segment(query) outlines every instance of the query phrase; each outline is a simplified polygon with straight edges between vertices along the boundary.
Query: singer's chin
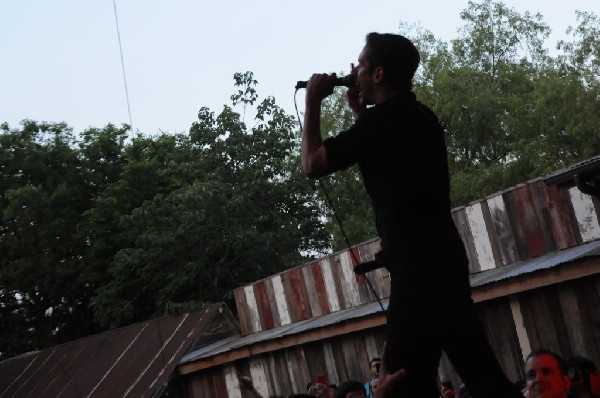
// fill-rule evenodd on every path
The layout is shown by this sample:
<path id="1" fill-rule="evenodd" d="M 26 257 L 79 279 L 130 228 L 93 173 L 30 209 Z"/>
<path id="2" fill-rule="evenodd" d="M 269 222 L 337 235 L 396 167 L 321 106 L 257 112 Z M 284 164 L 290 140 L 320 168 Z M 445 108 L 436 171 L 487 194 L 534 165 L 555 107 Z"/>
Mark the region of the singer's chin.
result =
<path id="1" fill-rule="evenodd" d="M 364 96 L 363 96 L 361 92 L 359 95 L 359 98 L 361 105 L 366 106 L 364 107 L 374 105 L 375 103 Z"/>

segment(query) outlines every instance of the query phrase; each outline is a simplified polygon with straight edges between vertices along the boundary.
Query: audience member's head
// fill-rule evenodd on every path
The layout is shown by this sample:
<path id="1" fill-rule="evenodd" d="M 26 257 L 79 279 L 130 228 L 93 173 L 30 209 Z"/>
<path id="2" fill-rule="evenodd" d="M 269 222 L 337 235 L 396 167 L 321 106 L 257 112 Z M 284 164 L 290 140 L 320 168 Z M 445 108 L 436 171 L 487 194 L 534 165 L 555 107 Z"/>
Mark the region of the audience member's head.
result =
<path id="1" fill-rule="evenodd" d="M 337 389 L 337 384 L 333 383 L 330 383 L 329 386 L 329 398 L 335 398 L 336 393 Z"/>
<path id="2" fill-rule="evenodd" d="M 544 350 L 539 350 L 531 353 L 526 359 L 525 368 L 529 398 L 566 398 L 570 383 L 570 379 L 567 374 L 565 362 L 558 354 Z"/>
<path id="3" fill-rule="evenodd" d="M 571 385 L 569 391 L 571 397 L 576 398 L 596 398 L 600 397 L 600 373 L 597 369 L 593 361 L 588 358 L 582 357 L 573 357 L 567 363 L 567 372 L 571 380 Z"/>
<path id="4" fill-rule="evenodd" d="M 365 398 L 366 392 L 364 384 L 358 381 L 350 380 L 339 384 L 336 393 L 335 398 Z"/>
<path id="5" fill-rule="evenodd" d="M 369 366 L 370 370 L 371 378 L 377 378 L 379 374 L 381 363 L 381 359 L 377 357 L 370 359 Z"/>
<path id="6" fill-rule="evenodd" d="M 318 375 L 316 379 L 316 387 L 318 394 L 319 397 L 323 397 L 324 398 L 328 397 L 329 391 L 329 387 L 326 378 L 326 376 L 322 375 Z"/>

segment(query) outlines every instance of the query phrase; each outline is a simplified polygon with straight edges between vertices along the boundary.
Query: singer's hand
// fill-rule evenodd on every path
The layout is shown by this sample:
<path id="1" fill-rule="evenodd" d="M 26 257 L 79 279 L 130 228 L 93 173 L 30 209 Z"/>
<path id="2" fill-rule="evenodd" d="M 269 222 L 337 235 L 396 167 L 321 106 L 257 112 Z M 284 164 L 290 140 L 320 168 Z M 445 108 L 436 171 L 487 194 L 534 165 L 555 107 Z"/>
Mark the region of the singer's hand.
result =
<path id="1" fill-rule="evenodd" d="M 384 343 L 380 370 L 378 378 L 378 388 L 374 395 L 375 398 L 392 398 L 397 396 L 397 391 L 398 385 L 407 374 L 406 370 L 402 369 L 390 374 L 387 369 L 387 345 Z"/>
<path id="2" fill-rule="evenodd" d="M 346 95 L 348 103 L 354 115 L 355 119 L 359 117 L 362 112 L 366 109 L 362 102 L 360 94 L 360 88 L 358 84 L 349 88 Z M 350 65 L 351 69 L 351 74 L 357 75 L 359 69 L 352 64 Z"/>
<path id="3" fill-rule="evenodd" d="M 312 101 L 318 101 L 319 105 L 323 99 L 327 97 L 333 93 L 335 79 L 337 77 L 335 73 L 331 74 L 313 74 L 311 78 L 309 79 L 306 91 L 306 102 L 307 104 Z"/>

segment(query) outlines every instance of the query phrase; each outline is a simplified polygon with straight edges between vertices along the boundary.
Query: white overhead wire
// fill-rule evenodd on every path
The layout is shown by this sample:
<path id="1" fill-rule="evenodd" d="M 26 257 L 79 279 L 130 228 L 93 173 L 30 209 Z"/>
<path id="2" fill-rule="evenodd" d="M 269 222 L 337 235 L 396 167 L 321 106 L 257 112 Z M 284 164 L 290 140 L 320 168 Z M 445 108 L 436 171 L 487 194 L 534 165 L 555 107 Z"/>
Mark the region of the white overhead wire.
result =
<path id="1" fill-rule="evenodd" d="M 119 46 L 123 78 L 126 97 L 126 100 L 129 118 L 130 129 L 133 133 L 133 127 L 131 111 L 130 102 L 128 92 L 127 82 L 125 69 L 123 53 L 120 34 L 118 19 L 117 12 L 116 0 L 113 0 L 113 6 L 115 18 L 117 34 Z"/>

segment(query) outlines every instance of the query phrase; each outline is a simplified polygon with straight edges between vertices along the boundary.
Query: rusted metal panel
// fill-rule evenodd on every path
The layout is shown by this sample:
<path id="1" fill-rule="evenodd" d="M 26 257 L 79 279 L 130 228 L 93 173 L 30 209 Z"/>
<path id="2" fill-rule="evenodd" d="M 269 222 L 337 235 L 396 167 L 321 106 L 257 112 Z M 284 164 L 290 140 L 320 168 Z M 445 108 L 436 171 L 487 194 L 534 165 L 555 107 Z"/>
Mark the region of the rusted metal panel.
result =
<path id="1" fill-rule="evenodd" d="M 263 397 L 267 397 L 272 393 L 270 390 L 270 380 L 267 371 L 268 367 L 264 358 L 259 357 L 257 358 L 250 358 L 249 361 L 250 376 L 256 389 Z"/>
<path id="2" fill-rule="evenodd" d="M 253 285 L 249 285 L 244 288 L 247 316 L 249 320 L 250 329 L 252 333 L 262 330 L 261 322 L 256 299 Z"/>
<path id="3" fill-rule="evenodd" d="M 367 333 L 364 340 L 365 340 L 366 354 L 369 361 L 372 359 L 377 357 L 380 358 L 382 352 L 383 344 L 380 345 L 376 340 L 373 334 Z"/>
<path id="4" fill-rule="evenodd" d="M 339 382 L 341 381 L 338 376 L 339 375 L 338 368 L 337 364 L 334 358 L 331 345 L 329 341 L 322 341 L 320 343 L 323 350 L 324 359 L 325 361 L 325 365 L 324 369 L 326 369 L 328 379 L 334 382 Z"/>
<path id="5" fill-rule="evenodd" d="M 215 317 L 222 316 L 220 311 L 228 311 L 222 304 L 208 306 L 204 309 L 194 313 L 148 321 L 98 334 L 43 350 L 33 355 L 0 362 L 0 375 L 13 375 L 12 380 L 0 377 L 0 394 L 7 396 L 48 396 L 133 397 L 150 396 L 160 389 L 174 371 L 181 358 L 206 327 Z"/>
<path id="6" fill-rule="evenodd" d="M 289 279 L 290 290 L 293 301 L 292 301 L 296 316 L 294 321 L 305 320 L 311 316 L 310 309 L 310 305 L 304 281 L 303 275 L 300 269 L 296 268 L 289 270 L 286 274 Z"/>
<path id="7" fill-rule="evenodd" d="M 354 339 L 349 336 L 349 338 L 342 339 L 342 343 L 341 345 L 343 357 L 345 361 L 347 371 L 349 375 L 360 375 L 362 374 L 361 370 L 365 365 L 359 358 L 357 354 L 354 342 Z"/>
<path id="8" fill-rule="evenodd" d="M 546 289 L 538 289 L 540 290 L 526 292 L 519 295 L 520 299 L 521 308 L 524 318 L 524 323 L 529 337 L 532 350 L 547 349 L 556 352 L 562 352 L 562 348 L 560 342 L 555 323 L 556 320 L 554 316 L 556 314 L 560 316 L 560 306 L 556 301 L 551 293 Z"/>
<path id="9" fill-rule="evenodd" d="M 598 219 L 598 215 L 596 211 L 594 203 L 591 196 L 582 193 L 577 187 L 569 188 L 569 193 L 571 202 L 577 222 L 579 228 L 579 232 L 583 242 L 588 242 L 600 238 L 600 225 Z"/>
<path id="10" fill-rule="evenodd" d="M 312 267 L 310 264 L 301 268 L 303 274 L 303 278 L 306 285 L 308 300 L 310 307 L 310 313 L 312 317 L 319 316 L 321 315 L 321 309 L 318 296 L 314 277 L 312 273 Z"/>
<path id="11" fill-rule="evenodd" d="M 188 398 L 199 398 L 210 397 L 210 388 L 207 377 L 185 377 L 185 383 L 187 387 Z"/>
<path id="12" fill-rule="evenodd" d="M 535 210 L 535 204 L 531 194 L 529 185 L 524 185 L 514 189 L 511 193 L 514 198 L 514 203 L 517 216 L 517 220 L 523 232 L 524 242 L 527 249 L 528 257 L 536 257 L 548 251 L 541 230 L 541 226 Z"/>
<path id="13" fill-rule="evenodd" d="M 475 203 L 465 208 L 469 227 L 473 240 L 478 264 L 481 271 L 494 268 L 496 264 L 493 251 L 484 217 L 481 203 Z"/>
<path id="14" fill-rule="evenodd" d="M 325 285 L 325 279 L 324 279 L 320 262 L 315 262 L 310 265 L 312 272 L 314 280 L 315 286 L 315 292 L 317 296 L 320 306 L 320 311 L 321 315 L 327 314 L 331 311 L 330 308 Z"/>
<path id="15" fill-rule="evenodd" d="M 561 250 L 573 246 L 577 244 L 576 238 L 574 233 L 571 215 L 568 205 L 563 195 L 556 186 L 549 186 L 545 184 L 541 184 L 540 186 L 544 193 L 550 218 L 550 226 L 557 248 Z"/>
<path id="16" fill-rule="evenodd" d="M 289 394 L 291 384 L 291 380 L 287 365 L 287 359 L 284 351 L 279 351 L 268 355 L 268 359 L 269 369 L 272 375 L 273 387 L 276 396 L 285 396 Z"/>
<path id="17" fill-rule="evenodd" d="M 567 319 L 577 325 L 579 325 L 584 337 L 585 350 L 583 352 L 596 363 L 600 363 L 600 312 L 598 309 L 600 306 L 600 276 L 596 276 L 594 279 L 589 278 L 576 281 L 573 285 L 573 290 L 576 296 L 580 312 L 580 319 Z M 576 354 L 581 356 L 581 353 Z"/>
<path id="18" fill-rule="evenodd" d="M 307 358 L 308 380 L 315 381 L 317 375 L 326 375 L 329 381 L 330 379 L 327 373 L 327 369 L 325 357 L 325 352 L 322 341 L 316 341 L 318 342 L 313 342 L 303 345 L 303 350 L 306 357 Z"/>
<path id="19" fill-rule="evenodd" d="M 265 280 L 263 280 L 258 282 L 254 285 L 258 303 L 259 314 L 261 322 L 262 330 L 272 329 L 275 326 L 272 313 Z"/>
<path id="20" fill-rule="evenodd" d="M 365 338 L 365 333 L 355 333 L 352 340 L 354 346 L 354 350 L 356 357 L 356 370 L 361 376 L 360 380 L 367 380 L 370 375 L 369 368 L 368 364 L 370 359 L 367 350 Z"/>
<path id="21" fill-rule="evenodd" d="M 480 273 L 471 275 L 470 280 L 472 287 L 477 287 L 526 274 L 552 268 L 586 258 L 596 257 L 600 255 L 600 241 L 595 241 L 586 244 L 555 252 L 548 253 L 542 256 Z"/>
<path id="22" fill-rule="evenodd" d="M 272 279 L 273 288 L 277 306 L 279 318 L 282 326 L 291 323 L 291 319 L 283 283 L 281 275 L 275 275 Z"/>
<path id="23" fill-rule="evenodd" d="M 288 371 L 290 375 L 292 391 L 297 392 L 305 391 L 304 390 L 310 378 L 308 371 L 307 361 L 302 347 L 298 346 L 291 349 L 286 350 L 286 355 Z"/>
<path id="24" fill-rule="evenodd" d="M 274 290 L 273 285 L 273 280 L 274 279 L 270 278 L 265 280 L 265 287 L 267 295 L 268 305 L 269 303 L 271 314 L 273 319 L 274 327 L 277 327 L 282 325 L 277 305 L 277 301 Z"/>
<path id="25" fill-rule="evenodd" d="M 337 291 L 336 286 L 336 279 L 334 276 L 331 261 L 329 258 L 326 258 L 322 260 L 321 259 L 320 263 L 324 284 L 324 293 L 326 294 L 328 305 L 329 310 L 332 312 L 338 311 L 341 308 Z"/>
<path id="26" fill-rule="evenodd" d="M 512 264 L 518 260 L 517 248 L 515 243 L 515 239 L 504 201 L 503 195 L 499 194 L 488 199 L 487 203 L 495 236 L 502 260 L 502 265 Z"/>
<path id="27" fill-rule="evenodd" d="M 582 317 L 578 300 L 574 290 L 574 284 L 562 284 L 556 287 L 556 291 L 558 295 L 561 312 L 569 318 L 573 320 L 581 320 Z M 576 353 L 582 353 L 586 352 L 586 347 L 584 333 L 581 327 L 581 322 L 574 322 L 566 319 L 565 325 L 567 334 L 569 337 L 571 348 L 571 352 Z"/>
<path id="28" fill-rule="evenodd" d="M 532 352 L 529 337 L 527 334 L 527 330 L 525 327 L 523 319 L 523 315 L 519 301 L 518 296 L 514 295 L 509 298 L 509 302 L 514 323 L 520 350 L 521 350 L 521 357 L 523 362 L 525 361 L 528 355 Z"/>
<path id="29" fill-rule="evenodd" d="M 358 258 L 363 262 L 371 261 L 375 259 L 375 254 L 380 251 L 381 247 L 380 243 L 380 239 L 375 239 L 368 241 L 361 244 L 357 247 L 359 254 Z"/>
<path id="30" fill-rule="evenodd" d="M 336 364 L 338 372 L 338 378 L 341 380 L 350 380 L 351 378 L 348 371 L 348 364 L 346 359 L 344 355 L 343 346 L 343 338 L 335 339 L 329 340 L 330 345 L 334 360 Z"/>
<path id="31" fill-rule="evenodd" d="M 475 273 L 480 271 L 479 264 L 473 238 L 468 221 L 466 212 L 466 208 L 462 207 L 454 210 L 452 214 L 455 224 L 464 243 L 468 258 L 469 262 L 469 273 Z"/>
<path id="32" fill-rule="evenodd" d="M 225 378 L 225 383 L 227 390 L 227 398 L 236 398 L 241 397 L 241 393 L 240 382 L 238 376 L 238 371 L 236 365 L 233 363 L 231 363 L 223 366 L 223 374 Z"/>
<path id="33" fill-rule="evenodd" d="M 365 304 L 373 301 L 374 297 L 368 284 L 367 279 L 370 276 L 361 275 L 357 275 L 356 280 L 356 287 L 358 296 L 357 300 L 357 305 Z"/>
<path id="34" fill-rule="evenodd" d="M 496 235 L 489 208 L 488 201 L 485 200 L 480 202 L 481 204 L 482 212 L 486 229 L 488 233 L 489 240 L 491 247 L 493 258 L 494 263 L 493 268 L 504 265 L 500 248 L 498 239 Z"/>
<path id="35" fill-rule="evenodd" d="M 242 336 L 252 333 L 252 329 L 250 325 L 250 321 L 247 314 L 247 306 L 245 296 L 245 292 L 244 287 L 234 290 L 234 297 L 236 305 L 239 321 Z"/>
<path id="36" fill-rule="evenodd" d="M 218 372 L 214 372 L 212 375 L 212 383 L 214 394 L 214 398 L 229 398 L 228 388 L 225 373 L 223 367 L 221 367 Z"/>
<path id="37" fill-rule="evenodd" d="M 540 224 L 540 231 L 544 240 L 545 252 L 555 251 L 557 248 L 556 242 L 552 233 L 551 223 L 552 224 L 544 189 L 546 185 L 541 181 L 534 181 L 529 184 L 531 194 L 538 220 Z"/>
<path id="38" fill-rule="evenodd" d="M 349 251 L 341 252 L 337 257 L 337 265 L 339 268 L 338 273 L 340 276 L 342 298 L 345 303 L 345 308 L 347 308 L 359 305 L 360 299 L 356 277 L 353 268 L 353 260 Z"/>
<path id="39" fill-rule="evenodd" d="M 328 286 L 328 295 L 329 299 L 337 303 L 339 309 L 346 309 L 351 307 L 350 303 L 345 299 L 348 298 L 344 296 L 344 285 L 348 285 L 344 277 L 344 273 L 341 264 L 340 258 L 341 252 L 329 258 L 328 264 L 331 270 L 332 282 Z"/>
<path id="40" fill-rule="evenodd" d="M 481 304 L 476 307 L 483 327 L 498 361 L 510 380 L 517 380 L 521 378 L 524 372 L 522 355 L 509 302 L 506 298 L 502 298 Z"/>

